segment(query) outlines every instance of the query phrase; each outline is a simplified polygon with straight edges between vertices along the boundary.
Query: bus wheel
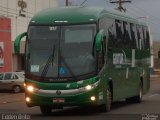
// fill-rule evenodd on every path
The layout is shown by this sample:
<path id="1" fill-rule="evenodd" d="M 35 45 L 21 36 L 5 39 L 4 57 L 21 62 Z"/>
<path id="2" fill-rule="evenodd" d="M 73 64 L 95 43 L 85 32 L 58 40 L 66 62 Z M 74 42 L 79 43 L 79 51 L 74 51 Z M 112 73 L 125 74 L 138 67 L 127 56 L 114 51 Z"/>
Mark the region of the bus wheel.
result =
<path id="1" fill-rule="evenodd" d="M 143 87 L 142 84 L 140 84 L 139 93 L 138 95 L 134 97 L 134 101 L 137 103 L 140 103 L 142 100 L 143 91 Z"/>
<path id="2" fill-rule="evenodd" d="M 140 85 L 139 91 L 138 95 L 130 98 L 127 98 L 126 101 L 128 103 L 140 103 L 142 100 L 143 91 L 143 87 L 141 83 Z"/>
<path id="3" fill-rule="evenodd" d="M 100 107 L 100 111 L 103 112 L 109 112 L 111 108 L 112 98 L 112 94 L 110 90 L 111 89 L 107 89 L 106 103 L 100 106 L 98 107 Z"/>
<path id="4" fill-rule="evenodd" d="M 44 106 L 40 106 L 41 113 L 44 115 L 50 115 L 52 112 L 52 108 Z"/>

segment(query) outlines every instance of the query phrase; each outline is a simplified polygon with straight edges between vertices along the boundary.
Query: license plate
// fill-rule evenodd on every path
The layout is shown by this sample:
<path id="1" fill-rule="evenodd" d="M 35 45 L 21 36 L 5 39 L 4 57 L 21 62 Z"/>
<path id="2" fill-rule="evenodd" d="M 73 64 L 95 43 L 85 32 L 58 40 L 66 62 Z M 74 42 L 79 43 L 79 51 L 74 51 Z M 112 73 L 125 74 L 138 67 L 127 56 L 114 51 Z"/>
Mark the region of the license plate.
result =
<path id="1" fill-rule="evenodd" d="M 64 103 L 65 102 L 64 98 L 53 98 L 53 103 Z"/>

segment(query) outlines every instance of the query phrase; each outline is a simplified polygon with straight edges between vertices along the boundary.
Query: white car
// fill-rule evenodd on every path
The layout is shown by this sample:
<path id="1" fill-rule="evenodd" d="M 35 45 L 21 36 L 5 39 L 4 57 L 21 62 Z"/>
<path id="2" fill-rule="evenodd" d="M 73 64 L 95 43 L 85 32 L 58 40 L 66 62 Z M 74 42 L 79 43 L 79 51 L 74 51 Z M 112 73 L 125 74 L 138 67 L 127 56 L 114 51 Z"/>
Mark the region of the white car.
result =
<path id="1" fill-rule="evenodd" d="M 24 74 L 23 74 L 20 72 L 3 72 L 5 73 L 0 73 L 0 90 L 11 90 L 15 93 L 22 92 L 20 91 L 24 90 L 24 84 L 23 86 L 24 82 Z"/>

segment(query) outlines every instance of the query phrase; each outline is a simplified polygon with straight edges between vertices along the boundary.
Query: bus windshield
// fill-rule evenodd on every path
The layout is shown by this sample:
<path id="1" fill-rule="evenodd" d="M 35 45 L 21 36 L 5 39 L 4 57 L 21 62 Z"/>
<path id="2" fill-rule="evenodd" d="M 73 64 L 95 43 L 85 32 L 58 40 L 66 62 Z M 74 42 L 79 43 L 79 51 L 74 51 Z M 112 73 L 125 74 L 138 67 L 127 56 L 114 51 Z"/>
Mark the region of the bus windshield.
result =
<path id="1" fill-rule="evenodd" d="M 59 78 L 73 77 L 82 76 L 88 74 L 95 73 L 96 69 L 96 60 L 94 56 L 93 55 L 93 45 L 94 39 L 96 32 L 96 25 L 91 24 L 89 25 L 82 25 L 60 26 L 31 26 L 29 27 L 28 36 L 27 53 L 29 57 L 27 57 L 27 73 L 38 76 L 38 77 Z"/>

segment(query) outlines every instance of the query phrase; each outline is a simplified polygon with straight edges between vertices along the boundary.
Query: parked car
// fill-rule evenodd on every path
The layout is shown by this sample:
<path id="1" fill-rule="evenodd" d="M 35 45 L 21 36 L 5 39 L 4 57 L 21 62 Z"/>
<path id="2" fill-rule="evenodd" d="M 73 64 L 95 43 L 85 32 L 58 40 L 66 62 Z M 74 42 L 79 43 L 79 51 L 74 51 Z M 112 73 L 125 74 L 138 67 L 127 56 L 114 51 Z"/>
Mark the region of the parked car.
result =
<path id="1" fill-rule="evenodd" d="M 24 89 L 24 84 L 23 86 L 24 82 L 24 77 L 23 73 L 19 72 L 7 72 L 3 73 L 0 73 L 0 90 L 11 90 L 15 93 L 19 93 L 20 92 Z"/>

